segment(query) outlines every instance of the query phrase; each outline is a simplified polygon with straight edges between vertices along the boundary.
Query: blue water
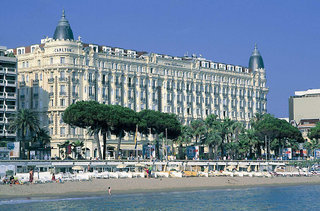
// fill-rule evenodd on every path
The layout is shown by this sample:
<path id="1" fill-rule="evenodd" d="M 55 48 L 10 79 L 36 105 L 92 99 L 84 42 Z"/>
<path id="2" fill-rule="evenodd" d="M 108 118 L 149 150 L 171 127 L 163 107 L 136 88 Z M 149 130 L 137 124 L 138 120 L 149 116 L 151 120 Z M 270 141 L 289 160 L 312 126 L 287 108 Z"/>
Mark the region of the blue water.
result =
<path id="1" fill-rule="evenodd" d="M 308 185 L 306 186 L 272 187 L 262 187 L 239 189 L 230 189 L 208 190 L 194 191 L 172 192 L 143 193 L 139 194 L 121 194 L 109 196 L 90 196 L 78 198 L 44 198 L 4 200 L 0 201 L 0 210 L 79 210 L 320 210 L 320 185 Z"/>

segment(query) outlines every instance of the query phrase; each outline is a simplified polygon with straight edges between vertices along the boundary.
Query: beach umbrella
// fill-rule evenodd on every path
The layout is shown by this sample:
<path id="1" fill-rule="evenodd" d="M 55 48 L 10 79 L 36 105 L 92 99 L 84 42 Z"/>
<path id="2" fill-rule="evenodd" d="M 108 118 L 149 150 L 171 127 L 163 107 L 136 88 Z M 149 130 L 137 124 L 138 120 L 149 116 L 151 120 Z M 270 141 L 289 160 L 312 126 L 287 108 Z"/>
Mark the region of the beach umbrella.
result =
<path id="1" fill-rule="evenodd" d="M 81 166 L 73 166 L 72 169 L 75 170 L 82 170 L 85 169 Z"/>

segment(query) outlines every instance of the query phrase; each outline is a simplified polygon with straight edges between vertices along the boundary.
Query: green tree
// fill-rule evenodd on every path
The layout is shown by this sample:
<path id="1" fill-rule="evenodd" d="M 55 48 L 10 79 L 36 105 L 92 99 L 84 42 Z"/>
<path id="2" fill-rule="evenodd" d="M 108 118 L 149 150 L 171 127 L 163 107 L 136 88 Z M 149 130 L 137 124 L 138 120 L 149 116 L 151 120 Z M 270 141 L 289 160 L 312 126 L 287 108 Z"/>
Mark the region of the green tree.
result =
<path id="1" fill-rule="evenodd" d="M 195 145 L 197 145 L 203 137 L 204 136 L 206 132 L 206 128 L 205 123 L 202 119 L 198 119 L 191 121 L 190 126 L 192 130 L 193 137 L 195 138 Z"/>
<path id="2" fill-rule="evenodd" d="M 287 121 L 276 118 L 269 114 L 264 114 L 260 119 L 259 121 L 255 122 L 254 127 L 257 136 L 259 137 L 260 141 L 260 147 L 264 142 L 265 137 L 269 138 L 271 141 L 271 145 L 270 143 L 271 149 L 273 149 L 280 157 L 282 154 L 282 149 L 286 147 L 296 147 L 298 142 L 303 142 L 303 139 L 301 134 L 299 130 L 288 123 Z"/>
<path id="3" fill-rule="evenodd" d="M 100 142 L 99 137 L 99 133 L 101 130 L 101 125 L 102 125 L 100 116 L 102 107 L 98 102 L 94 101 L 79 101 L 74 104 L 70 105 L 64 112 L 63 117 L 63 121 L 73 127 L 77 127 L 84 128 L 89 130 L 93 133 L 95 141 L 97 145 L 99 157 L 100 159 L 104 158 L 102 156 Z"/>
<path id="4" fill-rule="evenodd" d="M 160 146 L 159 139 L 159 134 L 161 133 L 165 134 L 167 129 L 167 135 L 169 139 L 174 139 L 178 137 L 181 133 L 181 124 L 175 114 L 164 113 L 158 112 L 160 111 L 147 110 L 143 110 L 138 113 L 139 123 L 139 131 L 144 134 L 147 135 L 150 128 L 152 135 L 153 133 L 156 137 L 155 142 L 156 142 L 155 146 L 156 150 L 156 155 L 159 159 L 159 150 Z"/>
<path id="5" fill-rule="evenodd" d="M 175 142 L 178 146 L 178 159 L 184 159 L 185 155 L 184 151 L 183 150 L 183 145 L 187 145 L 191 143 L 192 139 L 192 130 L 189 125 L 184 125 L 182 126 L 181 127 L 181 134 L 174 140 Z"/>
<path id="6" fill-rule="evenodd" d="M 223 140 L 222 137 L 221 130 L 222 132 L 221 122 L 218 120 L 216 115 L 210 115 L 206 118 L 205 122 L 206 130 L 204 141 L 204 144 L 208 145 L 209 149 L 209 159 L 213 159 L 213 146 L 214 148 L 214 159 L 217 159 L 218 157 L 218 149 L 221 145 Z"/>
<path id="7" fill-rule="evenodd" d="M 24 159 L 24 153 L 26 146 L 26 142 L 31 140 L 30 139 L 26 139 L 27 134 L 29 133 L 30 135 L 39 130 L 39 127 L 40 123 L 38 117 L 36 113 L 30 110 L 26 109 L 21 109 L 14 115 L 12 119 L 10 119 L 10 123 L 9 130 L 17 131 L 20 136 L 21 134 L 21 138 L 19 138 L 20 146 L 20 157 Z"/>
<path id="8" fill-rule="evenodd" d="M 311 128 L 308 134 L 308 136 L 310 140 L 315 139 L 320 139 L 320 122 L 318 122 L 314 128 Z"/>
<path id="9" fill-rule="evenodd" d="M 111 128 L 111 133 L 117 136 L 118 138 L 117 150 L 116 155 L 116 159 L 119 159 L 119 154 L 121 145 L 121 141 L 124 136 L 125 136 L 126 132 L 130 134 L 134 133 L 136 129 L 136 125 L 138 124 L 138 118 L 136 112 L 129 108 L 120 106 L 118 105 L 112 105 L 111 108 L 110 112 L 112 115 L 109 120 Z"/>

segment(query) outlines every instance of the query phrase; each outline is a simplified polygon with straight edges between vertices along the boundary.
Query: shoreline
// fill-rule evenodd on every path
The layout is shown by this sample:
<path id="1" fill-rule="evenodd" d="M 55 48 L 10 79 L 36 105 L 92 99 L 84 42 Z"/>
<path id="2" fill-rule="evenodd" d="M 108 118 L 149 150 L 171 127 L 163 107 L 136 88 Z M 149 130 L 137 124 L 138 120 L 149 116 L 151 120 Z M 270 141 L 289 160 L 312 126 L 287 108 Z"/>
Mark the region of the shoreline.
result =
<path id="1" fill-rule="evenodd" d="M 232 177 L 208 177 L 175 178 L 149 179 L 145 178 L 125 179 L 94 179 L 91 181 L 75 182 L 55 183 L 24 185 L 15 185 L 11 186 L 7 185 L 1 185 L 0 192 L 0 200 L 42 198 L 56 199 L 66 198 L 100 196 L 107 195 L 107 189 L 109 185 L 112 189 L 112 195 L 127 194 L 132 194 L 160 192 L 192 191 L 203 190 L 228 189 L 253 188 L 258 187 L 298 186 L 301 185 L 320 185 L 320 177 L 316 176 L 312 177 L 284 177 L 262 178 Z"/>

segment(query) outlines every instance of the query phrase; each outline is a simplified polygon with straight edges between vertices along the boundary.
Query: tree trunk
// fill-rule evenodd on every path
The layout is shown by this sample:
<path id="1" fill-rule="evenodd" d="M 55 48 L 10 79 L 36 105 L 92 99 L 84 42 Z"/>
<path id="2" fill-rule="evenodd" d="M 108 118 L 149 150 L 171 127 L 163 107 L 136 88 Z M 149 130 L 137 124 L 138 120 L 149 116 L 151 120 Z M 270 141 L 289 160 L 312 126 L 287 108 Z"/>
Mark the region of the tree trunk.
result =
<path id="1" fill-rule="evenodd" d="M 106 132 L 103 132 L 103 160 L 107 159 L 106 158 Z"/>
<path id="2" fill-rule="evenodd" d="M 214 159 L 217 160 L 218 158 L 218 146 L 216 143 L 215 145 L 214 149 L 215 147 Z"/>
<path id="3" fill-rule="evenodd" d="M 99 158 L 102 159 L 101 146 L 100 147 L 99 133 L 97 130 L 95 133 L 94 131 L 94 138 L 97 144 L 97 147 Z"/>
<path id="4" fill-rule="evenodd" d="M 209 159 L 213 159 L 213 149 L 212 144 L 209 144 Z"/>
<path id="5" fill-rule="evenodd" d="M 119 159 L 119 155 L 121 143 L 123 132 L 124 131 L 121 131 L 119 137 L 117 146 L 116 159 L 118 160 Z"/>
<path id="6" fill-rule="evenodd" d="M 159 160 L 160 155 L 159 157 L 160 153 L 160 151 L 159 147 L 160 149 L 159 142 L 159 137 L 157 133 L 156 135 L 156 143 L 155 147 L 156 149 L 156 159 L 157 157 Z"/>

